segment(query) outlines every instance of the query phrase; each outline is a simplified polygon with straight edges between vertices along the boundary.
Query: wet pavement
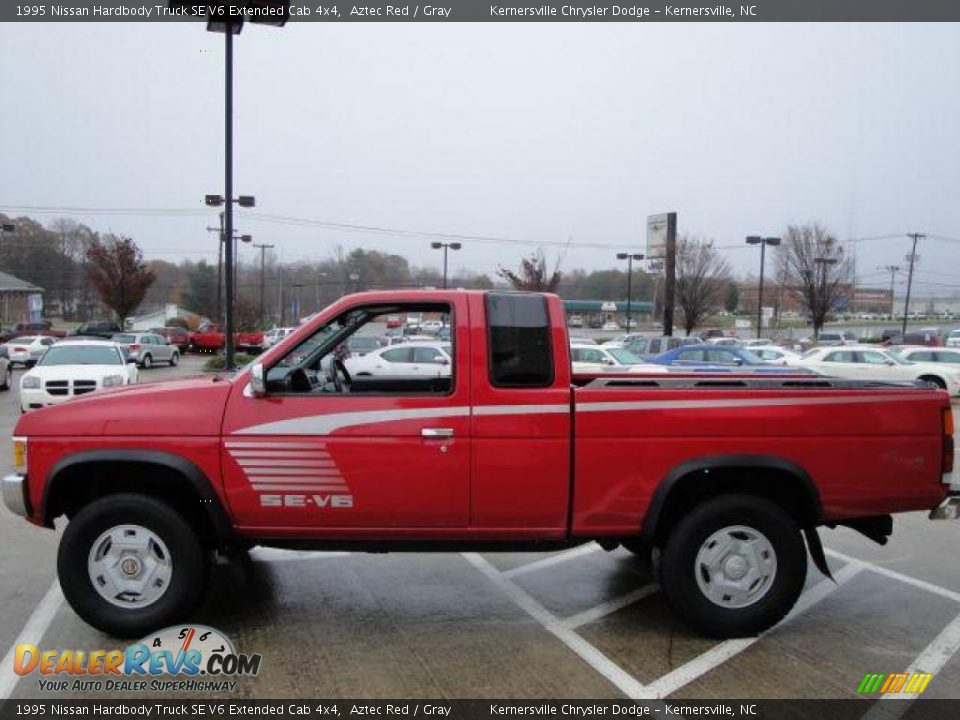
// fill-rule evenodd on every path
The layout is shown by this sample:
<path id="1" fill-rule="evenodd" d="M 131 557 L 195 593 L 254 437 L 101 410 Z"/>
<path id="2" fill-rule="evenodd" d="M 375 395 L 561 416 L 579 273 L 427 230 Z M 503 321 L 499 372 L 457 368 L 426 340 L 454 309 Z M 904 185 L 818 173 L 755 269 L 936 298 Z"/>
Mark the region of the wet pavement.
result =
<path id="1" fill-rule="evenodd" d="M 621 549 L 608 553 L 594 545 L 552 554 L 353 554 L 255 549 L 247 562 L 217 567 L 211 591 L 192 621 L 221 629 L 242 652 L 262 654 L 260 674 L 240 681 L 224 698 L 419 698 L 796 698 L 853 698 L 864 673 L 937 669 L 923 697 L 960 698 L 960 523 L 930 523 L 921 512 L 896 517 L 893 539 L 883 548 L 848 530 L 822 530 L 836 584 L 811 567 L 804 594 L 789 618 L 760 637 L 719 642 L 699 637 L 673 615 L 654 582 L 650 565 Z M 4 511 L 0 515 L 0 652 L 6 653 L 18 641 L 36 643 L 44 649 L 111 649 L 126 646 L 85 625 L 62 600 L 53 578 L 57 533 L 35 528 Z M 60 699 L 70 697 L 173 697 L 170 693 L 40 692 L 35 674 L 19 680 L 8 655 L 0 668 L 0 697 Z M 0 472 L 10 471 L 9 435 L 18 415 L 16 391 L 0 394 Z M 142 372 L 142 381 L 182 376 L 196 370 L 203 360 L 187 357 L 180 368 Z"/>

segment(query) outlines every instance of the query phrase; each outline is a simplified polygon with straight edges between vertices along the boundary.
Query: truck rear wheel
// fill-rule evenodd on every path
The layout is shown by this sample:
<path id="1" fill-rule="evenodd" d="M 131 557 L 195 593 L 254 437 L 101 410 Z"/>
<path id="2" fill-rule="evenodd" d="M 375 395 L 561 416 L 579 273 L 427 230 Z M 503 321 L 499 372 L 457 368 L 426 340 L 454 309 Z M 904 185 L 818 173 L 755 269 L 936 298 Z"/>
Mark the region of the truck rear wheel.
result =
<path id="1" fill-rule="evenodd" d="M 59 544 L 57 566 L 59 579 L 65 598 L 81 618 L 96 628 L 117 637 L 135 637 L 184 619 L 199 603 L 205 584 L 206 566 L 203 547 L 188 523 L 167 504 L 148 496 L 133 494 L 115 494 L 96 501 L 79 511 L 68 524 Z"/>
<path id="2" fill-rule="evenodd" d="M 675 611 L 700 632 L 718 638 L 741 637 L 755 634 L 770 628 L 784 617 L 794 605 L 804 586 L 807 564 L 806 551 L 799 526 L 785 511 L 770 501 L 750 495 L 726 495 L 708 501 L 696 507 L 678 523 L 666 541 L 660 567 L 661 586 L 668 601 Z"/>

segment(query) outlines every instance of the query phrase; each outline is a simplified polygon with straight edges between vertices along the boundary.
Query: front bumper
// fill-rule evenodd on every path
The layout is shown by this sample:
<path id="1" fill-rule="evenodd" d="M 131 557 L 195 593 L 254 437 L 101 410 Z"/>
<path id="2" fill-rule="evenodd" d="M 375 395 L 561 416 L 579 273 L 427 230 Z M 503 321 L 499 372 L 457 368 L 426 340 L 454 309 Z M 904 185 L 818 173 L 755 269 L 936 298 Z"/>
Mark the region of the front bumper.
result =
<path id="1" fill-rule="evenodd" d="M 956 491 L 950 493 L 941 503 L 930 511 L 929 519 L 936 520 L 955 520 L 960 519 L 960 491 Z"/>
<path id="2" fill-rule="evenodd" d="M 14 474 L 3 477 L 2 482 L 2 493 L 3 501 L 7 508 L 12 512 L 23 517 L 29 517 L 29 509 L 26 495 L 27 489 L 27 480 L 26 476 L 18 475 Z"/>

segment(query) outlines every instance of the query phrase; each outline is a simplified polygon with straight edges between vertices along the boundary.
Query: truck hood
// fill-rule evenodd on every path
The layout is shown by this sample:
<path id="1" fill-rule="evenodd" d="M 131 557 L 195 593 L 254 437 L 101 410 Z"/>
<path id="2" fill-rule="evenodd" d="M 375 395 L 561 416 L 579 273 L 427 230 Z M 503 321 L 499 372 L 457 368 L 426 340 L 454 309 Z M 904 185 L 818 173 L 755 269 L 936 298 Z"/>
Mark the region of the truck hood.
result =
<path id="1" fill-rule="evenodd" d="M 21 417 L 14 430 L 15 436 L 219 436 L 224 409 L 232 384 L 231 379 L 200 377 L 178 381 L 145 384 L 100 391 L 68 401 L 62 404 L 30 412 Z"/>

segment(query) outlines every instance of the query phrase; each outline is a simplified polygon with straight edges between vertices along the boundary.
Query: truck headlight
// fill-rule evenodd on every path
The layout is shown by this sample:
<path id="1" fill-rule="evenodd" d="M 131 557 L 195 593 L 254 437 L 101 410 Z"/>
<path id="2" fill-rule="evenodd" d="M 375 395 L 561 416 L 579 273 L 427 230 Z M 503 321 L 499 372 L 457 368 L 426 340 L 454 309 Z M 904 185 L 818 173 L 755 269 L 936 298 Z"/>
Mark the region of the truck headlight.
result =
<path id="1" fill-rule="evenodd" d="M 102 386 L 105 388 L 109 387 L 113 387 L 120 386 L 124 384 L 124 380 L 123 376 L 117 375 L 111 375 L 103 378 Z"/>
<path id="2" fill-rule="evenodd" d="M 28 375 L 23 377 L 21 384 L 21 389 L 41 389 L 41 381 L 39 377 Z"/>
<path id="3" fill-rule="evenodd" d="M 14 471 L 19 474 L 24 475 L 27 473 L 27 438 L 23 437 L 12 437 L 13 451 L 13 461 Z"/>

